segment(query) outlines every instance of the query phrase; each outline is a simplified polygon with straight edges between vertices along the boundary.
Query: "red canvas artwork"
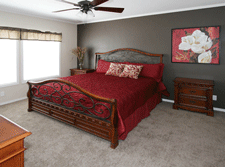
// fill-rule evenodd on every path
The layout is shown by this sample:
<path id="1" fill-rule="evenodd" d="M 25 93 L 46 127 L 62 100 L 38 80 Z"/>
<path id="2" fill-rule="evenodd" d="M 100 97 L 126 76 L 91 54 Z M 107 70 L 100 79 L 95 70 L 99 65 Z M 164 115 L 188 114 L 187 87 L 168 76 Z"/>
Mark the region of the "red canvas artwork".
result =
<path id="1" fill-rule="evenodd" d="M 190 28 L 176 29 L 172 29 L 172 62 L 187 63 L 192 63 L 219 64 L 220 39 L 219 34 L 220 36 L 220 26 L 213 26 L 211 27 L 206 27 Z"/>

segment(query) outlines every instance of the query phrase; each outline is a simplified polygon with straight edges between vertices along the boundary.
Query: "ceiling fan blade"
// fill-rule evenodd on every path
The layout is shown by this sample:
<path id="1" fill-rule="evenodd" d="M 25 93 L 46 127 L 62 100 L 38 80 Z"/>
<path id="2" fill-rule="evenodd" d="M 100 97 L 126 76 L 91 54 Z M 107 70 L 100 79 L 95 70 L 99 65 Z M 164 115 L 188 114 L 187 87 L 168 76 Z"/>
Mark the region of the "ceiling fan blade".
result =
<path id="1" fill-rule="evenodd" d="M 59 1 L 63 2 L 74 5 L 75 6 L 81 6 L 79 4 L 73 3 L 68 1 L 62 0 Z"/>
<path id="2" fill-rule="evenodd" d="M 109 0 L 93 0 L 93 1 L 89 3 L 94 6 L 95 6 L 99 5 L 108 1 Z"/>
<path id="3" fill-rule="evenodd" d="M 118 13 L 122 13 L 124 9 L 125 8 L 121 8 L 107 7 L 96 7 L 93 9 L 100 11 L 114 12 Z"/>
<path id="4" fill-rule="evenodd" d="M 53 11 L 53 13 L 61 12 L 65 11 L 74 10 L 79 10 L 81 8 L 70 8 L 72 9 L 67 9 L 63 10 Z"/>

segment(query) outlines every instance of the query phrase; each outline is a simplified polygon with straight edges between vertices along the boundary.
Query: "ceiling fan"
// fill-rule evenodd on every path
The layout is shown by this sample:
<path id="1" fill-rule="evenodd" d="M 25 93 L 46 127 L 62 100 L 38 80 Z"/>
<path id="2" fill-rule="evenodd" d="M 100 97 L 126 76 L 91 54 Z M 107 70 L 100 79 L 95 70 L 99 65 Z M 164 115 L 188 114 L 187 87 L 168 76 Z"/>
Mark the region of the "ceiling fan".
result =
<path id="1" fill-rule="evenodd" d="M 77 3 L 68 2 L 70 1 L 61 0 L 59 1 L 64 2 L 70 4 L 71 4 L 78 7 L 79 8 L 74 8 L 66 9 L 62 10 L 54 11 L 54 13 L 67 11 L 72 10 L 80 10 L 81 13 L 90 14 L 94 17 L 94 15 L 92 11 L 93 9 L 97 11 L 102 11 L 111 12 L 122 13 L 124 9 L 124 8 L 107 7 L 96 7 L 99 5 L 108 1 L 109 0 L 94 0 L 91 2 L 87 0 L 81 1 L 76 4 Z"/>

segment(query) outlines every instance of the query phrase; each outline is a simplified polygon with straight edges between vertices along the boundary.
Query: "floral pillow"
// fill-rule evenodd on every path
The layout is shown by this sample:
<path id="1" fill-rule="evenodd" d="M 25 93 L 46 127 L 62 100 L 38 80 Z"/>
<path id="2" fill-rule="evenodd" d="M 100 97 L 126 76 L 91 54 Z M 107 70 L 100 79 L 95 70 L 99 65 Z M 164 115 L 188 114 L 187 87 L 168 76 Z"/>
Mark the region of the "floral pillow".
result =
<path id="1" fill-rule="evenodd" d="M 105 75 L 119 76 L 123 71 L 123 70 L 125 66 L 125 64 L 121 64 L 111 63 L 109 68 Z"/>
<path id="2" fill-rule="evenodd" d="M 142 71 L 141 72 L 139 76 L 148 77 L 154 78 L 157 82 L 163 81 L 162 80 L 164 65 L 163 63 L 153 64 L 149 64 L 135 63 L 125 62 L 125 64 L 132 65 L 143 65 Z"/>
<path id="3" fill-rule="evenodd" d="M 139 65 L 125 65 L 123 72 L 118 76 L 121 77 L 127 77 L 135 79 L 138 79 L 138 75 L 139 75 L 143 67 L 143 65 L 137 66 Z"/>

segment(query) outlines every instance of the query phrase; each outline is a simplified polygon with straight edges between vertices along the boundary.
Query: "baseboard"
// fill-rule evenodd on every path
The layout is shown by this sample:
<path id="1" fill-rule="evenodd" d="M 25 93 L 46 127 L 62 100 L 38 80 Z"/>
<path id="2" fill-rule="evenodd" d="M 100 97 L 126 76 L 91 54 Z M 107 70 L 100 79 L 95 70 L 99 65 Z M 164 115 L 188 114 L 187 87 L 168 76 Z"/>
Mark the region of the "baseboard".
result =
<path id="1" fill-rule="evenodd" d="M 225 109 L 214 107 L 213 106 L 213 110 L 216 111 L 225 112 Z"/>
<path id="2" fill-rule="evenodd" d="M 8 104 L 19 101 L 27 99 L 27 97 L 22 97 L 24 98 L 21 98 L 9 101 L 1 103 L 0 102 L 0 106 Z"/>
<path id="3" fill-rule="evenodd" d="M 14 100 L 1 103 L 0 102 L 0 106 L 3 105 L 9 104 L 15 102 L 27 99 L 27 97 L 23 97 L 23 98 L 16 99 Z M 213 107 L 214 111 L 225 112 L 225 109 L 221 108 Z M 162 98 L 162 101 L 165 102 L 174 103 L 174 100 L 171 100 Z"/>
<path id="4" fill-rule="evenodd" d="M 213 107 L 213 109 L 214 111 L 225 112 L 225 109 L 221 108 Z M 171 100 L 162 98 L 162 101 L 165 102 L 174 103 L 174 100 Z"/>
<path id="5" fill-rule="evenodd" d="M 162 98 L 162 101 L 172 103 L 174 103 L 174 100 L 171 100 Z"/>

